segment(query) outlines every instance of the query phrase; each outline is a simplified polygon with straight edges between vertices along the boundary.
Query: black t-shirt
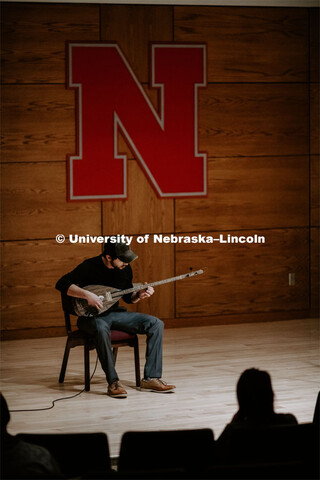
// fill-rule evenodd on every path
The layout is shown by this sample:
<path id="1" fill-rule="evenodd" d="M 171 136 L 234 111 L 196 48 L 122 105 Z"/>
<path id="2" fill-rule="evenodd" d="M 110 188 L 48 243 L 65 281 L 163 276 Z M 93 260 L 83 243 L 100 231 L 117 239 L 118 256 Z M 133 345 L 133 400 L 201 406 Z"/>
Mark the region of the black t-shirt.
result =
<path id="1" fill-rule="evenodd" d="M 82 288 L 89 285 L 100 285 L 118 288 L 122 290 L 127 289 L 132 287 L 132 280 L 133 276 L 131 266 L 127 265 L 124 269 L 120 269 L 116 268 L 112 269 L 107 268 L 103 262 L 102 255 L 88 259 L 79 264 L 75 269 L 61 277 L 56 284 L 56 288 L 63 294 L 65 300 L 67 296 L 67 291 L 72 284 L 74 284 Z M 131 303 L 131 293 L 123 295 L 122 299 L 127 303 Z M 118 303 L 113 306 L 112 310 L 117 307 Z"/>

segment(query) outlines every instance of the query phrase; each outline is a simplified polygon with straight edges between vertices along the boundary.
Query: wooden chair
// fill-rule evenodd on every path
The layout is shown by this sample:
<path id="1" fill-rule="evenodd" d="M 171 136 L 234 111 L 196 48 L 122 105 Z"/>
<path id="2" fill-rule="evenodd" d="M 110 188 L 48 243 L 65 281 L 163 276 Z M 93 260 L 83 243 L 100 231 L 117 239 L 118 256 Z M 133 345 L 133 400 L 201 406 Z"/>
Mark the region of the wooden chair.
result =
<path id="1" fill-rule="evenodd" d="M 90 350 L 95 349 L 93 338 L 89 335 L 79 330 L 72 331 L 69 311 L 67 309 L 65 301 L 62 299 L 62 304 L 64 312 L 67 337 L 66 345 L 63 358 L 59 379 L 59 383 L 63 383 L 67 366 L 70 350 L 72 348 L 79 346 L 84 346 L 84 361 L 85 383 L 85 390 L 90 391 L 90 358 L 89 354 Z M 116 363 L 117 355 L 119 347 L 128 346 L 133 347 L 134 351 L 135 374 L 136 382 L 136 386 L 140 387 L 140 371 L 139 348 L 138 338 L 136 334 L 130 334 L 123 331 L 115 330 L 111 330 L 111 342 L 113 349 L 114 364 Z M 126 311 L 125 307 L 120 307 L 119 310 Z"/>

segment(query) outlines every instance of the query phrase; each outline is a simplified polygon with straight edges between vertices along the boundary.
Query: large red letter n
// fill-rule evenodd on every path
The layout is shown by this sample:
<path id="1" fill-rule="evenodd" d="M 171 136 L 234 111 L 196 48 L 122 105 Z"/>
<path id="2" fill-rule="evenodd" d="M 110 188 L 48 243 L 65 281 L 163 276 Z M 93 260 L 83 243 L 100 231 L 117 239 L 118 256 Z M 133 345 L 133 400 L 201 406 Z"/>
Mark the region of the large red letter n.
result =
<path id="1" fill-rule="evenodd" d="M 180 44 L 152 45 L 152 53 L 151 86 L 158 88 L 159 109 L 156 111 L 117 44 L 95 44 L 69 43 L 69 66 L 68 87 L 77 89 L 77 111 L 78 147 L 77 156 L 68 156 L 69 200 L 127 198 L 126 157 L 118 153 L 117 136 L 119 128 L 134 152 L 147 177 L 160 197 L 193 196 L 206 195 L 206 155 L 198 153 L 198 88 L 206 85 L 205 72 L 205 46 Z"/>

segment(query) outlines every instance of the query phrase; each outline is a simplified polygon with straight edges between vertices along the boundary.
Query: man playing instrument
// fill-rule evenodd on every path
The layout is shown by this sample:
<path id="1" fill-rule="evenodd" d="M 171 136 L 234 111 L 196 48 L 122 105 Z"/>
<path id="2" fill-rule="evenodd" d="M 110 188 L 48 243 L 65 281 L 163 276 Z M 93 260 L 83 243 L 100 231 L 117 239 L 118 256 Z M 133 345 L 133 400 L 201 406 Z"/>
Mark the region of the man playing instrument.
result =
<path id="1" fill-rule="evenodd" d="M 144 377 L 141 381 L 140 390 L 161 393 L 173 392 L 175 385 L 169 385 L 161 379 L 162 373 L 162 340 L 164 324 L 160 319 L 144 313 L 120 311 L 117 302 L 112 307 L 102 313 L 91 316 L 80 316 L 77 321 L 78 328 L 93 337 L 101 365 L 105 373 L 108 384 L 108 395 L 112 397 L 121 398 L 127 397 L 127 393 L 120 381 L 115 369 L 111 346 L 110 329 L 121 330 L 131 334 L 143 334 L 147 335 L 146 358 L 144 370 Z M 98 311 L 103 308 L 103 304 L 98 295 L 83 288 L 88 285 L 98 284 L 123 290 L 131 288 L 133 276 L 130 263 L 138 257 L 126 243 L 120 242 L 113 243 L 109 241 L 104 244 L 104 249 L 101 255 L 85 260 L 72 271 L 66 274 L 57 281 L 56 288 L 67 298 L 74 297 L 86 300 L 91 307 L 95 307 Z M 155 292 L 151 285 L 145 289 L 125 294 L 121 297 L 127 304 L 136 303 L 143 299 L 148 298 Z"/>

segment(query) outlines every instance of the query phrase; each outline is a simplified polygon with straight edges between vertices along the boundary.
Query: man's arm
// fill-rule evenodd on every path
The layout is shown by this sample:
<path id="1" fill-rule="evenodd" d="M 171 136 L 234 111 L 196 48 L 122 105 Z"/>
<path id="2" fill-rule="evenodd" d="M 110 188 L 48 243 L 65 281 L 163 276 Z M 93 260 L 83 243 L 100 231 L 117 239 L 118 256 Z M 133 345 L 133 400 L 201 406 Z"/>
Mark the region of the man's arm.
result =
<path id="1" fill-rule="evenodd" d="M 74 284 L 71 284 L 66 293 L 70 296 L 73 297 L 85 299 L 88 303 L 88 304 L 97 308 L 97 309 L 101 309 L 103 308 L 103 304 L 101 300 L 97 295 L 82 288 Z"/>
<path id="2" fill-rule="evenodd" d="M 102 302 L 99 297 L 95 294 L 84 289 L 78 286 L 81 282 L 81 278 L 89 275 L 88 267 L 89 268 L 86 262 L 84 262 L 77 266 L 73 271 L 66 274 L 57 281 L 56 288 L 62 292 L 62 294 L 67 295 L 72 297 L 81 298 L 87 300 L 88 304 L 97 308 L 97 309 L 101 309 L 103 306 Z"/>

